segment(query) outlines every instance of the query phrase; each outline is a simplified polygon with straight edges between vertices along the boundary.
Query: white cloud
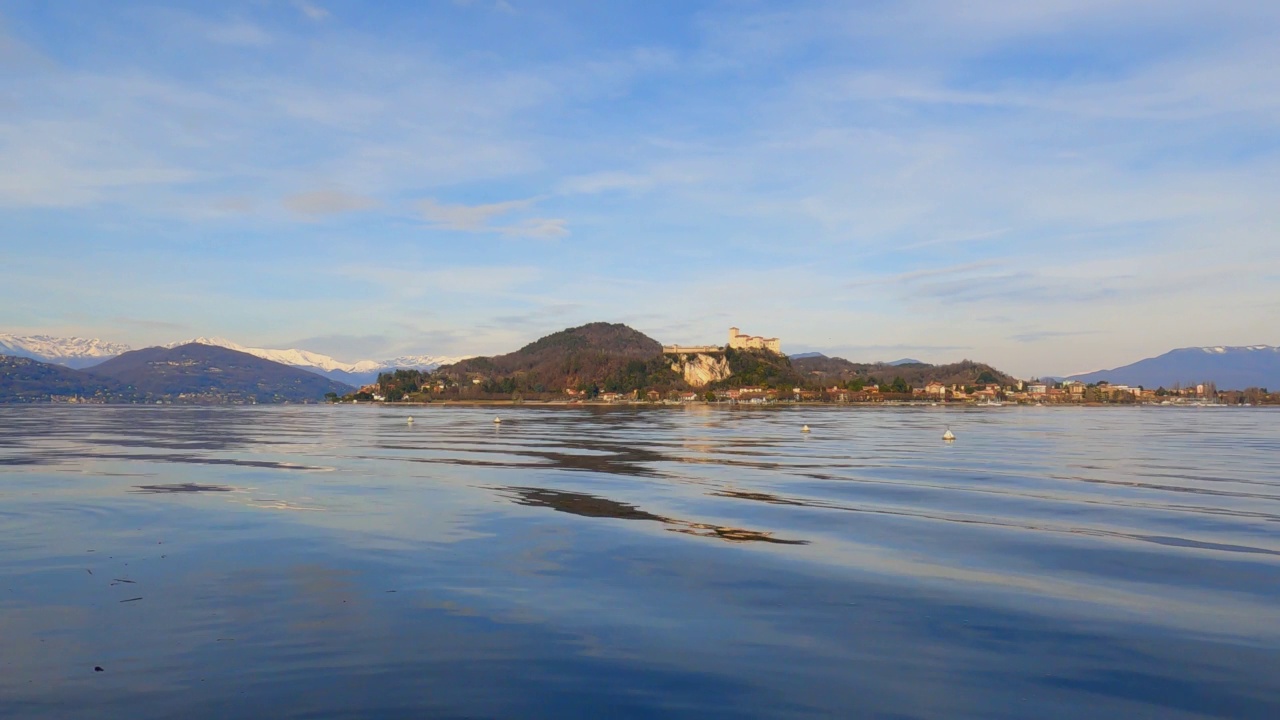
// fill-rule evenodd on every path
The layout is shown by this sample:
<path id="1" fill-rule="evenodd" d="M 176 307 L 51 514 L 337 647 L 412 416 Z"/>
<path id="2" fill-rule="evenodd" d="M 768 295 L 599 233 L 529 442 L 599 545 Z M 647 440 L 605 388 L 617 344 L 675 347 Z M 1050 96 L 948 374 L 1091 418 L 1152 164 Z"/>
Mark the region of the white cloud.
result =
<path id="1" fill-rule="evenodd" d="M 542 278 L 542 271 L 532 266 L 480 265 L 459 265 L 416 267 L 393 267 L 382 265 L 346 265 L 328 271 L 337 276 L 369 283 L 380 288 L 390 298 L 400 300 L 419 300 L 447 295 L 489 296 L 495 294 L 507 295 Z"/>
<path id="2" fill-rule="evenodd" d="M 297 214 L 311 217 L 340 214 L 368 210 L 379 206 L 378 200 L 370 197 L 333 190 L 317 190 L 287 196 L 283 201 L 286 208 Z"/>
<path id="3" fill-rule="evenodd" d="M 641 174 L 615 171 L 605 171 L 567 178 L 559 184 L 559 191 L 568 194 L 584 194 L 588 195 L 623 190 L 642 190 L 652 186 L 653 182 L 652 178 Z"/>
<path id="4" fill-rule="evenodd" d="M 433 199 L 425 199 L 418 202 L 418 209 L 433 228 L 478 233 L 493 233 L 516 237 L 550 238 L 566 236 L 569 232 L 564 219 L 533 217 L 505 223 L 496 223 L 492 221 L 517 211 L 530 208 L 537 199 L 526 199 L 479 205 L 442 204 Z"/>
<path id="5" fill-rule="evenodd" d="M 327 19 L 330 15 L 329 11 L 317 5 L 306 0 L 296 0 L 294 4 L 302 14 L 313 21 L 321 21 Z"/>
<path id="6" fill-rule="evenodd" d="M 231 45 L 261 47 L 271 44 L 272 40 L 271 36 L 258 25 L 240 20 L 210 26 L 206 36 L 214 42 Z"/>

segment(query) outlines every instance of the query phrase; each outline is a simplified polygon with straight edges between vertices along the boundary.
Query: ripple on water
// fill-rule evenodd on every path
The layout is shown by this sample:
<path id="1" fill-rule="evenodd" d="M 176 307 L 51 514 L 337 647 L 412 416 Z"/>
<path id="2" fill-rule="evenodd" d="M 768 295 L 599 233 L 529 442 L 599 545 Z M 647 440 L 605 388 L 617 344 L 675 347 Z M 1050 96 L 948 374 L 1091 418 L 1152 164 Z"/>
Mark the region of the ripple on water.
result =
<path id="1" fill-rule="evenodd" d="M 402 409 L 345 406 L 249 408 L 0 408 L 0 632 L 5 648 L 0 694 L 15 717 L 599 717 L 1254 717 L 1280 718 L 1280 430 L 1272 412 L 1026 408 L 989 412 L 936 408 L 503 408 L 496 428 L 492 408 L 414 407 L 410 426 Z M 938 439 L 948 425 L 960 439 L 948 446 Z"/>

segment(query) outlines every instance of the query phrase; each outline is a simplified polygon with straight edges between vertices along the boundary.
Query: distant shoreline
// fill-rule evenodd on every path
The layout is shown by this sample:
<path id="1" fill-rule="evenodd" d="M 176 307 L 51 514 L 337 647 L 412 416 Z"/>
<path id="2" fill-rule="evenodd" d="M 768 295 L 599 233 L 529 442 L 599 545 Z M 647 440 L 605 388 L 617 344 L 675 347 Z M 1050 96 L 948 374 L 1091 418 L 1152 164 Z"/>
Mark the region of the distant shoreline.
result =
<path id="1" fill-rule="evenodd" d="M 416 401 L 400 401 L 394 402 L 372 401 L 329 403 L 321 403 L 335 406 L 410 407 L 559 407 L 671 408 L 702 407 L 763 409 L 768 408 L 803 407 L 862 408 L 900 408 L 904 407 L 997 410 L 1011 408 L 1060 408 L 1105 407 L 1128 408 L 1146 407 L 1157 408 L 1231 408 L 1280 407 L 1275 404 L 1252 405 L 1173 403 L 1166 405 L 1158 403 L 1046 403 L 1037 405 L 1029 403 L 1005 403 L 996 407 L 969 403 L 944 403 L 895 401 L 875 402 L 832 402 L 792 401 L 768 403 L 714 403 L 701 401 L 678 403 L 564 401 L 560 400 L 441 400 L 424 402 Z"/>
<path id="2" fill-rule="evenodd" d="M 1210 403 L 1105 403 L 1095 402 L 1034 404 L 1009 402 L 993 406 L 970 403 L 949 403 L 894 401 L 872 402 L 838 402 L 792 401 L 767 403 L 689 402 L 610 402 L 555 400 L 476 400 L 407 401 L 311 402 L 251 403 L 148 402 L 144 403 L 112 402 L 71 402 L 53 401 L 0 403 L 0 407 L 130 407 L 145 408 L 168 407 L 340 407 L 411 408 L 450 407 L 467 408 L 492 407 L 605 408 L 677 408 L 700 407 L 730 409 L 777 409 L 790 407 L 823 408 L 926 408 L 988 410 L 1027 408 L 1178 408 L 1186 409 L 1221 408 L 1280 408 L 1280 403 L 1242 404 Z"/>

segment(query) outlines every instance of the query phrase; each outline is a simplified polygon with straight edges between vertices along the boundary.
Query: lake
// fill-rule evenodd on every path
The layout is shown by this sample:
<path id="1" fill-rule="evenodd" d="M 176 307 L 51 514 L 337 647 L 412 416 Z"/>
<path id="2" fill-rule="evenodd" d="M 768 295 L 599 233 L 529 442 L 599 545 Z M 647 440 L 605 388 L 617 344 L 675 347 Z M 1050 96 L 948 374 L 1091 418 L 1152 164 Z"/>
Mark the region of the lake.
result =
<path id="1" fill-rule="evenodd" d="M 7 718 L 1170 718 L 1278 718 L 1280 703 L 1280 414 L 1265 409 L 1093 408 L 389 408 L 361 407 L 0 407 L 0 716 Z"/>

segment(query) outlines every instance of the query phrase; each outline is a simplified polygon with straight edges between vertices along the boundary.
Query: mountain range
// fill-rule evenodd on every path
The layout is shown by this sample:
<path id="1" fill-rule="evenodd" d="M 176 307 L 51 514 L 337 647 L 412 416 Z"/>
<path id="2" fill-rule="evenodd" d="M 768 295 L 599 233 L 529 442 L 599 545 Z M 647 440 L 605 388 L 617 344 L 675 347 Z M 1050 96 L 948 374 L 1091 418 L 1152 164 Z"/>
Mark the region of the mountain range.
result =
<path id="1" fill-rule="evenodd" d="M 74 337 L 62 338 L 44 335 L 22 336 L 0 333 L 0 355 L 15 357 L 22 357 L 78 369 L 94 365 L 131 350 L 129 346 L 100 340 Z"/>
<path id="2" fill-rule="evenodd" d="M 1088 383 L 1105 382 L 1150 388 L 1182 386 L 1194 386 L 1201 383 L 1214 383 L 1219 389 L 1280 388 L 1280 347 L 1255 345 L 1251 346 L 1221 346 L 1181 348 L 1117 368 L 1073 375 L 1066 379 Z"/>
<path id="3" fill-rule="evenodd" d="M 453 379 L 482 377 L 531 389 L 597 384 L 607 386 L 680 385 L 680 379 L 668 375 L 658 341 L 622 324 L 593 323 L 554 333 L 506 355 L 466 358 L 423 355 L 348 363 L 308 350 L 245 347 L 224 338 L 204 337 L 163 346 L 163 350 L 194 345 L 219 348 L 315 374 L 346 385 L 362 386 L 373 382 L 380 373 L 401 369 L 428 371 L 443 367 Z M 1070 380 L 1169 388 L 1211 382 L 1221 389 L 1280 388 L 1280 348 L 1264 345 L 1183 348 L 1117 368 L 1073 375 Z M 982 378 L 1004 383 L 1012 379 L 991 367 L 967 361 L 946 366 L 934 366 L 906 358 L 889 363 L 855 363 L 814 351 L 754 364 L 748 372 L 746 355 L 738 359 L 737 379 L 744 380 L 764 372 L 777 381 L 794 376 L 800 382 L 847 382 L 854 379 L 885 381 L 899 375 L 914 386 L 935 378 L 944 383 L 972 384 Z M 134 352 L 126 345 L 94 339 L 0 333 L 0 356 L 29 359 L 106 377 L 97 370 L 110 360 Z M 123 392 L 119 388 L 86 384 L 85 378 L 41 370 L 51 387 L 73 388 L 78 384 L 109 394 Z M 11 384 L 17 364 L 6 360 Z M 736 372 L 727 366 L 718 373 Z M 24 374 L 36 367 L 24 365 Z"/>
<path id="4" fill-rule="evenodd" d="M 401 368 L 407 369 L 430 370 L 466 358 L 428 355 L 405 356 L 384 360 L 362 360 L 352 363 L 343 362 L 323 354 L 297 349 L 283 350 L 243 346 L 221 337 L 200 337 L 192 339 L 169 343 L 160 347 L 172 348 L 193 343 L 219 347 L 249 354 L 264 359 L 316 373 L 342 383 L 359 386 L 373 382 L 379 373 Z M 0 333 L 0 355 L 24 357 L 78 369 L 89 368 L 132 350 L 129 346 L 100 340 L 74 337 L 62 338 L 44 335 L 24 336 Z"/>
<path id="5" fill-rule="evenodd" d="M 190 343 L 171 348 L 156 347 L 126 352 L 86 370 L 79 370 L 22 357 L 0 356 L 0 402 L 21 403 L 76 400 L 107 402 L 259 403 L 321 401 L 328 395 L 341 395 L 355 390 L 351 386 L 325 378 L 317 374 L 241 352 L 207 344 Z"/>

